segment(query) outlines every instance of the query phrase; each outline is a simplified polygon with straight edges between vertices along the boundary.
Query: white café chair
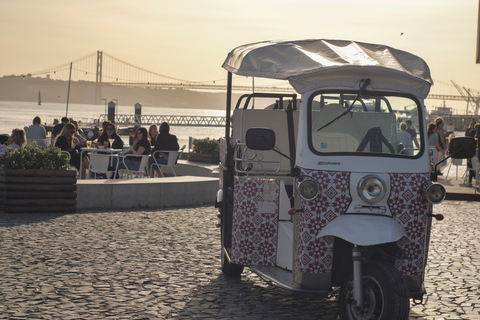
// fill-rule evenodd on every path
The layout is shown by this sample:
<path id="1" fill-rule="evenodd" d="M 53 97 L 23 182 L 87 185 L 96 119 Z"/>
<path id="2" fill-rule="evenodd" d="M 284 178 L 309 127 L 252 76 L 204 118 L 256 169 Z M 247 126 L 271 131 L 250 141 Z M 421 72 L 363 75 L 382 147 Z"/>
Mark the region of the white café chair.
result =
<path id="1" fill-rule="evenodd" d="M 94 174 L 94 178 L 96 178 L 97 174 L 106 174 L 108 179 L 112 173 L 115 173 L 113 171 L 109 171 L 108 169 L 112 155 L 107 154 L 91 153 L 90 152 L 89 157 L 90 162 L 86 177 L 88 179 L 90 178 L 92 173 Z"/>
<path id="2" fill-rule="evenodd" d="M 148 162 L 150 155 L 141 155 L 131 154 L 127 154 L 122 157 L 122 162 L 123 162 L 126 169 L 122 169 L 124 172 L 125 170 L 127 174 L 126 178 L 130 179 L 136 177 L 142 177 L 140 178 L 147 177 L 148 179 L 149 175 L 148 166 Z M 139 157 L 143 158 L 140 160 L 140 164 L 138 170 L 133 170 L 129 169 L 125 163 L 125 159 L 132 158 L 138 158 Z"/>
<path id="3" fill-rule="evenodd" d="M 167 167 L 171 168 L 172 171 L 174 176 L 177 176 L 175 171 L 174 168 L 181 156 L 186 146 L 187 145 L 183 145 L 181 149 L 177 151 L 173 151 L 159 150 L 155 151 L 152 155 L 154 162 L 152 164 L 150 168 L 150 172 L 153 172 L 153 166 L 156 166 L 160 172 L 163 177 L 165 175 L 164 174 L 162 170 L 162 167 Z M 167 164 L 158 164 L 156 154 L 158 154 L 161 153 L 168 154 L 168 159 Z"/>
<path id="4" fill-rule="evenodd" d="M 449 172 L 452 166 L 452 165 L 456 166 L 456 181 L 458 178 L 458 167 L 463 165 L 463 159 L 457 159 L 451 158 L 451 161 L 446 175 L 445 180 L 449 179 L 448 178 Z"/>

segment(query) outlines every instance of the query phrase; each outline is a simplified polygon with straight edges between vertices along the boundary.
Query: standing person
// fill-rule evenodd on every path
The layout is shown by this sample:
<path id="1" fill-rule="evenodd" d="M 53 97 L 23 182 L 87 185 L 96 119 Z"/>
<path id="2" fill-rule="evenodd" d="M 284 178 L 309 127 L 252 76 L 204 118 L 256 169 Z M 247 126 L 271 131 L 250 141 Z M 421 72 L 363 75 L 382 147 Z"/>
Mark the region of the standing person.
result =
<path id="1" fill-rule="evenodd" d="M 448 145 L 444 128 L 444 119 L 441 117 L 439 117 L 435 119 L 435 123 L 437 127 L 437 130 L 436 134 L 438 135 L 438 141 L 442 150 L 444 150 L 443 155 L 441 152 L 439 155 L 437 161 L 439 161 L 443 159 L 446 155 L 446 150 L 448 150 Z M 446 161 L 439 166 L 439 172 L 442 167 L 443 167 L 447 165 Z"/>
<path id="2" fill-rule="evenodd" d="M 149 155 L 151 148 L 150 143 L 148 139 L 148 133 L 145 127 L 139 127 L 136 132 L 133 141 L 132 145 L 129 152 L 126 154 L 145 155 Z M 128 167 L 129 170 L 137 171 L 140 167 L 141 157 L 128 157 L 123 160 L 119 159 L 118 170 L 125 169 Z M 114 162 L 111 166 L 115 167 L 116 163 Z M 118 174 L 117 176 L 114 178 L 118 178 Z"/>
<path id="3" fill-rule="evenodd" d="M 444 127 L 444 119 L 440 117 L 439 117 L 435 119 L 435 122 L 437 129 L 436 135 L 437 134 L 439 138 L 439 142 L 442 149 L 445 150 L 447 149 L 445 134 Z"/>
<path id="4" fill-rule="evenodd" d="M 474 129 L 476 124 L 475 120 L 472 119 L 469 124 L 469 126 L 466 130 L 465 132 L 465 136 L 470 136 L 470 134 Z"/>
<path id="5" fill-rule="evenodd" d="M 70 165 L 73 166 L 79 170 L 81 175 L 81 179 L 85 179 L 86 171 L 89 165 L 88 157 L 83 157 L 82 163 L 83 165 L 80 164 L 80 147 L 77 145 L 74 146 L 74 144 L 76 129 L 74 125 L 70 123 L 66 123 L 63 127 L 62 131 L 56 137 L 54 146 L 59 148 L 63 151 L 67 151 L 70 155 Z"/>
<path id="6" fill-rule="evenodd" d="M 427 128 L 428 139 L 428 143 L 429 149 L 433 149 L 433 162 L 435 163 L 439 161 L 438 159 L 441 155 L 445 156 L 445 152 L 443 148 L 441 147 L 439 142 L 439 138 L 436 132 L 437 132 L 437 127 L 435 123 L 430 123 Z M 441 171 L 437 174 L 442 175 Z"/>
<path id="7" fill-rule="evenodd" d="M 54 126 L 54 127 L 52 130 L 52 138 L 56 138 L 57 135 L 59 135 L 65 125 L 70 122 L 69 118 L 67 117 L 62 117 L 61 121 L 62 122 L 58 124 Z"/>
<path id="8" fill-rule="evenodd" d="M 407 127 L 407 124 L 403 121 L 400 125 L 400 130 L 397 134 L 397 142 L 402 144 L 405 150 L 399 150 L 400 153 L 404 154 L 413 155 L 413 147 L 412 138 L 410 134 L 406 131 Z"/>
<path id="9" fill-rule="evenodd" d="M 408 132 L 411 136 L 414 144 L 417 149 L 419 148 L 419 145 L 417 137 L 417 133 L 414 127 L 412 127 L 412 121 L 410 120 L 406 120 L 406 122 L 405 122 L 407 126 L 406 132 Z"/>
<path id="10" fill-rule="evenodd" d="M 469 137 L 475 138 L 477 134 L 477 129 L 479 125 L 480 124 L 475 124 L 475 121 L 471 121 L 473 122 L 473 126 L 471 130 L 469 130 L 468 134 L 465 135 Z"/>
<path id="11" fill-rule="evenodd" d="M 113 139 L 115 140 L 111 146 L 110 147 L 114 149 L 123 149 L 124 143 L 120 136 L 117 134 L 115 126 L 110 122 L 105 127 L 102 134 L 98 139 L 98 145 L 103 145 L 104 141 L 109 143 L 109 139 Z"/>
<path id="12" fill-rule="evenodd" d="M 17 129 L 12 129 L 12 133 L 9 137 L 5 143 L 0 146 L 0 153 L 4 153 L 7 151 L 7 147 L 10 148 L 15 149 L 20 148 L 24 148 L 26 144 L 26 135 L 24 130 L 22 129 Z"/>
<path id="13" fill-rule="evenodd" d="M 44 139 L 46 139 L 46 132 L 45 128 L 41 125 L 41 120 L 39 116 L 35 116 L 33 120 L 33 124 L 29 126 L 29 127 L 26 134 L 26 138 L 29 139 L 36 140 L 38 146 L 43 147 L 45 147 L 45 143 Z"/>
<path id="14" fill-rule="evenodd" d="M 152 147 L 154 146 L 157 139 L 158 134 L 158 128 L 156 124 L 152 124 L 154 125 L 151 125 L 148 132 L 149 136 L 150 143 Z"/>
<path id="15" fill-rule="evenodd" d="M 480 144 L 479 137 L 480 139 L 480 126 L 479 124 L 475 124 L 473 129 L 469 131 L 467 136 L 477 139 L 477 143 L 475 156 L 467 159 L 467 166 L 469 175 L 468 182 L 466 182 L 466 186 L 468 187 L 472 187 L 472 181 L 476 174 L 475 169 L 476 171 L 476 165 L 474 165 L 474 161 L 472 161 L 476 156 L 479 162 L 480 160 L 480 154 L 479 150 Z"/>

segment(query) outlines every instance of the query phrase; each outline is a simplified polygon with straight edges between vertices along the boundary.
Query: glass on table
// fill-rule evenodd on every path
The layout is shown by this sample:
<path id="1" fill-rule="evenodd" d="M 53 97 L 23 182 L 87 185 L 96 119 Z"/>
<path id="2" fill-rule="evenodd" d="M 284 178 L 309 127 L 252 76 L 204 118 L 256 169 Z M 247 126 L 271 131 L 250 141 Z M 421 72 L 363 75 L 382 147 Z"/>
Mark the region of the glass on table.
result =
<path id="1" fill-rule="evenodd" d="M 109 142 L 105 141 L 106 142 L 103 142 L 104 147 L 106 150 L 109 146 Z"/>
<path id="2" fill-rule="evenodd" d="M 87 140 L 86 143 L 87 148 L 91 148 L 91 141 L 89 140 Z"/>

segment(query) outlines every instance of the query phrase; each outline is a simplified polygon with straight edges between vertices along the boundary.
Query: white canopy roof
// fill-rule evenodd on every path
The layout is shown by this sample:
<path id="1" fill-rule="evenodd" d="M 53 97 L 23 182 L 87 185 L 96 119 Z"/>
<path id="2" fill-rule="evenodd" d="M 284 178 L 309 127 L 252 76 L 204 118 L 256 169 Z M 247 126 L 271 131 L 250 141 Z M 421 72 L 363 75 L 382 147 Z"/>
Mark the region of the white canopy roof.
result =
<path id="1" fill-rule="evenodd" d="M 288 80 L 297 92 L 302 93 L 319 88 L 331 87 L 349 89 L 358 89 L 360 80 L 369 78 L 373 81 L 367 90 L 391 90 L 413 94 L 421 98 L 426 98 L 433 83 L 428 66 L 421 58 L 407 52 L 381 45 L 342 40 L 330 40 L 321 39 L 317 40 L 281 41 L 269 41 L 245 45 L 236 48 L 229 53 L 222 67 L 237 75 Z"/>

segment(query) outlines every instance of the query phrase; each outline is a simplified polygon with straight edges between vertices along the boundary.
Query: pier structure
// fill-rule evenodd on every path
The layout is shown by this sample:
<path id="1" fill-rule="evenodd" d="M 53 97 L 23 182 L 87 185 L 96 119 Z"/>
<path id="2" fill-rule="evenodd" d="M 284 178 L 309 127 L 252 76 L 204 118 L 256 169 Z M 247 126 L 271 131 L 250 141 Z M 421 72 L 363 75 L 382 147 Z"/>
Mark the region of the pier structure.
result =
<path id="1" fill-rule="evenodd" d="M 170 126 L 193 126 L 224 127 L 226 123 L 226 118 L 223 116 L 191 116 L 169 115 L 143 115 L 121 114 L 116 114 L 114 123 L 119 126 L 135 126 L 156 124 L 160 124 L 163 122 L 168 122 Z M 108 119 L 107 115 L 103 114 L 99 116 L 99 124 Z"/>

